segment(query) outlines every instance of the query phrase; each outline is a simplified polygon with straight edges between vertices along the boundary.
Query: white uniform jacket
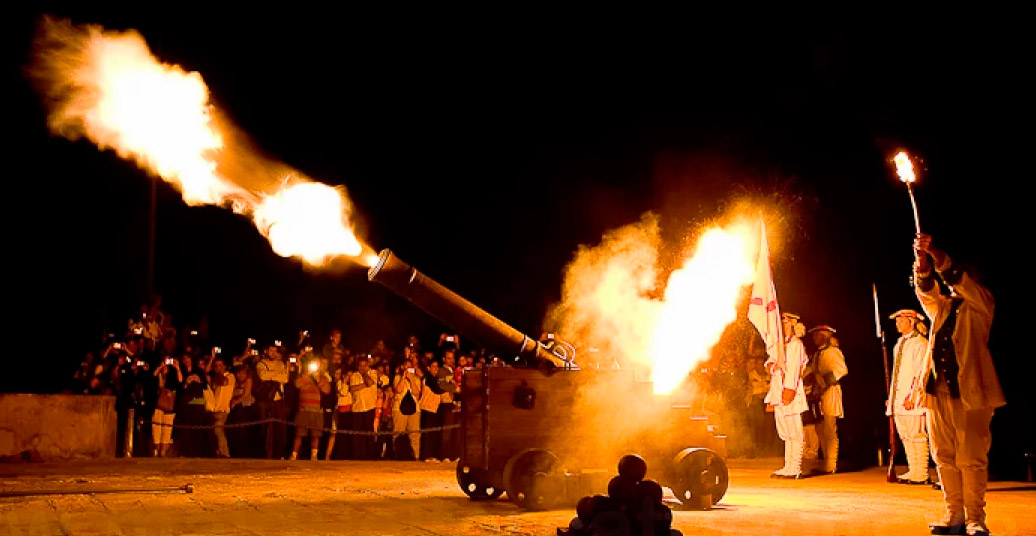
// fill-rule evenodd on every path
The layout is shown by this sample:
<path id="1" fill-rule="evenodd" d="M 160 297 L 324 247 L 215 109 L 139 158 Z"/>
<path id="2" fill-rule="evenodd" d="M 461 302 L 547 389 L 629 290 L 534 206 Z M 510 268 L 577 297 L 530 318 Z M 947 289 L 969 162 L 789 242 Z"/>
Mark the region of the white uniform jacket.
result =
<path id="1" fill-rule="evenodd" d="M 915 331 L 899 338 L 894 348 L 893 376 L 891 380 L 891 388 L 888 396 L 886 416 L 901 415 L 915 416 L 925 414 L 926 409 L 918 405 L 910 410 L 905 409 L 904 402 L 908 396 L 919 387 L 923 389 L 925 360 L 928 343 L 927 338 Z"/>
<path id="2" fill-rule="evenodd" d="M 785 416 L 804 412 L 808 409 L 802 378 L 802 372 L 808 360 L 805 351 L 804 346 L 799 337 L 791 335 L 785 344 L 785 361 L 783 367 L 777 366 L 771 377 L 770 388 L 763 402 L 773 405 L 775 409 L 775 415 Z M 792 402 L 787 405 L 782 405 L 782 395 L 783 389 L 793 389 L 796 393 Z M 775 357 L 767 359 L 767 365 L 776 364 Z"/>

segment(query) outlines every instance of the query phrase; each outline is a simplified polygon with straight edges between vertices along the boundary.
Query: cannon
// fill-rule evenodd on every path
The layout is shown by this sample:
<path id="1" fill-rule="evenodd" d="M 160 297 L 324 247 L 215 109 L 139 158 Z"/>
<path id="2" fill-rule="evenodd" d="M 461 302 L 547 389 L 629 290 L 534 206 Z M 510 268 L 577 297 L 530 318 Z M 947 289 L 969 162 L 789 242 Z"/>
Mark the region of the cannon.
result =
<path id="1" fill-rule="evenodd" d="M 574 506 L 581 496 L 604 492 L 621 455 L 637 453 L 647 461 L 648 477 L 671 489 L 682 504 L 693 507 L 710 506 L 720 500 L 728 488 L 725 436 L 716 433 L 705 416 L 695 415 L 690 407 L 674 404 L 668 396 L 653 394 L 651 382 L 637 381 L 631 369 L 579 369 L 571 345 L 541 343 L 512 327 L 423 274 L 385 249 L 368 273 L 369 281 L 380 283 L 456 331 L 500 355 L 517 357 L 529 367 L 486 367 L 463 371 L 459 397 L 461 409 L 461 450 L 456 473 L 461 490 L 472 500 L 496 499 L 503 494 L 522 509 L 535 510 Z"/>

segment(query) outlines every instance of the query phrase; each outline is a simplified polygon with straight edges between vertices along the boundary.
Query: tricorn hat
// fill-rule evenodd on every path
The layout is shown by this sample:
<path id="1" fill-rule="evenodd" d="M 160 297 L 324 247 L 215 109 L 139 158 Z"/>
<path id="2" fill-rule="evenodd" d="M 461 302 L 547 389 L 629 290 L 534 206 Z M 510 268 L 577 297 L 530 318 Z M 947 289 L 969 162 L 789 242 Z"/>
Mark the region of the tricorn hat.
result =
<path id="1" fill-rule="evenodd" d="M 826 325 L 819 325 L 810 329 L 807 333 L 812 333 L 818 331 L 825 331 L 829 332 L 833 334 L 837 332 L 833 327 Z"/>
<path id="2" fill-rule="evenodd" d="M 921 321 L 925 320 L 924 316 L 918 312 L 910 309 L 902 309 L 889 316 L 890 319 L 894 319 L 901 316 L 915 319 Z"/>

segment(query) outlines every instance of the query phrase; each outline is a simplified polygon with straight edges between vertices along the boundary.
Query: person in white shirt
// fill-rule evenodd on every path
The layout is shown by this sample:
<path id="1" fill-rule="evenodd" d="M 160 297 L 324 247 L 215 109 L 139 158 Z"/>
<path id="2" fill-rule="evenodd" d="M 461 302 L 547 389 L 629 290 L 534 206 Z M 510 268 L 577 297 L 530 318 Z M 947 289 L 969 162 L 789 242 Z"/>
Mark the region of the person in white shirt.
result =
<path id="1" fill-rule="evenodd" d="M 903 309 L 892 314 L 889 318 L 895 320 L 896 329 L 900 334 L 894 348 L 894 361 L 885 415 L 893 417 L 897 432 L 903 444 L 908 464 L 908 472 L 898 477 L 897 482 L 907 484 L 929 484 L 929 449 L 926 422 L 926 409 L 918 405 L 906 410 L 905 402 L 908 397 L 924 379 L 925 360 L 928 342 L 925 336 L 926 331 L 923 315 L 914 310 Z"/>
<path id="2" fill-rule="evenodd" d="M 767 360 L 766 365 L 771 377 L 770 389 L 764 401 L 769 409 L 774 412 L 775 422 L 778 434 L 785 443 L 785 461 L 784 466 L 771 474 L 771 478 L 788 478 L 797 479 L 802 477 L 802 464 L 804 441 L 801 413 L 808 409 L 802 379 L 802 372 L 807 360 L 803 343 L 797 335 L 795 330 L 799 317 L 790 313 L 782 313 L 782 325 L 785 336 L 785 354 L 783 364 L 773 355 Z"/>
<path id="3" fill-rule="evenodd" d="M 287 418 L 287 409 L 284 400 L 284 385 L 288 382 L 289 376 L 287 368 L 281 355 L 281 346 L 275 343 L 267 346 L 262 359 L 256 365 L 256 372 L 261 384 L 254 390 L 261 419 L 273 419 L 277 421 L 282 421 Z M 287 431 L 283 423 L 270 421 L 265 424 L 265 452 L 266 458 L 271 459 L 283 458 L 287 440 Z"/>
<path id="4" fill-rule="evenodd" d="M 230 410 L 230 403 L 233 396 L 236 380 L 234 375 L 228 371 L 225 362 L 219 358 L 214 358 L 210 384 L 213 398 L 211 411 L 213 415 L 215 436 L 217 441 L 217 457 L 226 458 L 231 457 L 224 427 Z"/>
<path id="5" fill-rule="evenodd" d="M 409 346 L 405 352 L 404 362 L 396 372 L 393 381 L 394 396 L 392 421 L 394 434 L 407 433 L 414 460 L 420 460 L 420 444 L 421 412 L 417 405 L 423 390 L 423 380 L 424 374 L 418 365 L 416 352 L 412 352 Z M 410 458 L 403 455 L 404 448 L 394 440 L 394 456 L 397 460 Z"/>
<path id="6" fill-rule="evenodd" d="M 361 355 L 357 361 L 357 371 L 350 373 L 348 382 L 350 394 L 352 395 L 352 430 L 362 433 L 353 435 L 353 459 L 374 459 L 374 434 L 375 411 L 377 407 L 378 381 L 377 371 L 371 368 L 371 360 L 369 355 Z"/>

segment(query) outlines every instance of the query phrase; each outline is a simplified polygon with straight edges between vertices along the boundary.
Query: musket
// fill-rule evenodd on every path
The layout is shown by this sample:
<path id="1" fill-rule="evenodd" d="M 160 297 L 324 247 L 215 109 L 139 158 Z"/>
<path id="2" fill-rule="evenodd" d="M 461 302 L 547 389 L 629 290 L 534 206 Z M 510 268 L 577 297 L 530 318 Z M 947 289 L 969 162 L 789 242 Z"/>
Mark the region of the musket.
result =
<path id="1" fill-rule="evenodd" d="M 883 358 L 886 389 L 886 393 L 890 393 L 892 388 L 892 379 L 890 375 L 890 367 L 886 341 L 885 336 L 885 332 L 882 328 L 877 295 L 876 284 L 872 283 L 876 329 L 876 333 L 877 337 L 880 341 Z M 889 452 L 887 472 L 887 482 L 894 483 L 898 480 L 894 470 L 894 460 L 897 453 L 896 432 L 894 418 L 891 411 L 888 418 L 889 436 Z"/>

